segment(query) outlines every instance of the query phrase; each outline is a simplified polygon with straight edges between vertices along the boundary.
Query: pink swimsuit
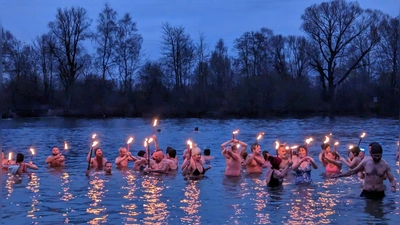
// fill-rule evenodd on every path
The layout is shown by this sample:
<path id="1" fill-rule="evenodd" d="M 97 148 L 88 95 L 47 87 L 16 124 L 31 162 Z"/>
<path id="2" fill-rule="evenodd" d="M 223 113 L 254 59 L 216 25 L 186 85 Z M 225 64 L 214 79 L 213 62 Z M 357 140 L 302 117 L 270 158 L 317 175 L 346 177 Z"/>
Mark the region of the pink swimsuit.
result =
<path id="1" fill-rule="evenodd" d="M 326 173 L 329 174 L 335 174 L 340 173 L 340 169 L 335 165 L 330 163 L 328 163 L 326 167 Z"/>

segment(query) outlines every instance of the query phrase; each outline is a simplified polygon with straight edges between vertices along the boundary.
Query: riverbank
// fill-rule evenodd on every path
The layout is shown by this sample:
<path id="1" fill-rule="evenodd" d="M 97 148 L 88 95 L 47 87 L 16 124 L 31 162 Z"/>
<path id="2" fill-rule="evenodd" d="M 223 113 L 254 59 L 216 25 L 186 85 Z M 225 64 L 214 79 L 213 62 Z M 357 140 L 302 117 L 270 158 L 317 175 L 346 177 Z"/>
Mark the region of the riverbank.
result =
<path id="1" fill-rule="evenodd" d="M 150 113 L 133 112 L 129 113 L 116 112 L 111 110 L 107 111 L 96 111 L 89 112 L 82 110 L 72 110 L 67 114 L 61 109 L 39 109 L 37 110 L 28 110 L 10 111 L 2 114 L 2 119 L 17 118 L 48 117 L 84 118 L 151 118 L 155 117 L 166 118 L 195 118 L 224 119 L 231 118 L 236 119 L 249 118 L 254 119 L 261 118 L 259 119 L 272 118 L 298 118 L 321 117 L 329 117 L 329 113 L 327 110 L 311 111 L 291 112 L 273 111 L 263 114 L 251 112 L 235 112 L 223 110 L 213 111 L 180 111 L 176 110 L 172 111 L 171 110 L 167 111 L 166 110 Z M 360 113 L 351 111 L 341 112 L 339 111 L 335 112 L 335 116 L 347 116 L 361 118 L 389 118 L 398 119 L 398 114 L 378 113 L 380 112 L 370 110 L 370 112 L 366 112 Z"/>

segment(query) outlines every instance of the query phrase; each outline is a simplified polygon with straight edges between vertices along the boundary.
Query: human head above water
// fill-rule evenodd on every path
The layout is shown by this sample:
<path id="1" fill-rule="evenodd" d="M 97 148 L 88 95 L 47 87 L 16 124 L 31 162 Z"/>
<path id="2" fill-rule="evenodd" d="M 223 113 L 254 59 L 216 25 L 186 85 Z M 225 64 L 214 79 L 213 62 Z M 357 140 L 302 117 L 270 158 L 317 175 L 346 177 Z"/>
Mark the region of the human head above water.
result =
<path id="1" fill-rule="evenodd" d="M 19 163 L 24 161 L 24 155 L 21 153 L 17 153 L 16 158 L 16 163 Z"/>
<path id="2" fill-rule="evenodd" d="M 331 146 L 327 143 L 323 143 L 322 145 L 321 143 L 321 149 L 323 150 L 325 150 L 329 147 Z"/>
<path id="3" fill-rule="evenodd" d="M 210 156 L 211 151 L 209 150 L 211 149 L 206 148 L 208 149 L 204 149 L 204 155 L 206 156 Z"/>
<path id="4" fill-rule="evenodd" d="M 352 152 L 354 156 L 358 156 L 360 152 L 361 151 L 359 147 L 356 146 L 352 148 L 351 147 L 350 152 Z"/>

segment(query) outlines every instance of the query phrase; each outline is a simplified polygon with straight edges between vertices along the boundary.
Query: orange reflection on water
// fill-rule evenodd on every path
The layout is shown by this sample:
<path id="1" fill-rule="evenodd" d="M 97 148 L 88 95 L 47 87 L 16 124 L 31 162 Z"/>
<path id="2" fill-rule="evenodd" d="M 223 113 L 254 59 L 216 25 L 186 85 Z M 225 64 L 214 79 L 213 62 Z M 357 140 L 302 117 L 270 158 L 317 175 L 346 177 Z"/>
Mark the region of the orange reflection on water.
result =
<path id="1" fill-rule="evenodd" d="M 89 187 L 89 190 L 87 196 L 93 200 L 93 203 L 91 203 L 89 208 L 87 208 L 86 213 L 91 213 L 100 217 L 97 217 L 88 222 L 89 224 L 93 224 L 106 223 L 107 221 L 107 217 L 108 215 L 99 216 L 99 214 L 106 211 L 106 208 L 104 207 L 99 206 L 99 202 L 100 204 L 104 195 L 105 191 L 103 190 L 104 188 L 104 183 L 108 181 L 101 179 L 96 175 L 95 174 L 93 178 L 90 182 L 91 186 L 93 187 Z"/>
<path id="2" fill-rule="evenodd" d="M 60 199 L 64 201 L 69 201 L 73 199 L 75 199 L 74 198 L 73 194 L 69 193 L 69 174 L 65 172 L 64 172 L 60 178 L 61 178 L 61 186 L 63 191 L 63 195 Z"/>
<path id="3" fill-rule="evenodd" d="M 195 180 L 194 181 L 190 181 L 190 182 L 186 187 L 185 192 L 184 194 L 186 198 L 180 201 L 182 203 L 186 203 L 189 205 L 186 207 L 181 206 L 180 208 L 184 210 L 186 212 L 186 216 L 182 218 L 181 219 L 182 222 L 193 223 L 199 224 L 200 222 L 201 216 L 196 213 L 198 213 L 198 209 L 201 205 L 201 200 L 199 199 L 200 191 L 201 190 L 197 189 L 196 183 L 199 181 Z"/>
<path id="4" fill-rule="evenodd" d="M 153 223 L 159 224 L 166 223 L 166 219 L 169 217 L 169 213 L 166 209 L 168 204 L 162 203 L 160 199 L 162 195 L 161 191 L 165 188 L 163 183 L 160 177 L 152 177 L 148 176 L 141 182 L 144 194 L 140 198 L 147 202 L 143 204 L 145 210 L 144 214 L 148 215 L 144 219 L 144 224 L 155 224 Z"/>
<path id="5" fill-rule="evenodd" d="M 34 193 L 38 193 L 40 184 L 39 181 L 40 179 L 33 173 L 29 175 L 30 180 L 29 181 L 26 188 L 32 192 Z M 32 199 L 32 203 L 31 205 L 32 209 L 28 211 L 27 216 L 33 219 L 34 219 L 38 218 L 33 214 L 37 211 L 39 211 L 39 209 L 35 206 L 40 202 L 35 198 L 37 197 L 36 194 L 33 194 L 29 197 Z"/>
<path id="6" fill-rule="evenodd" d="M 122 186 L 122 189 L 128 189 L 128 193 L 122 198 L 127 199 L 133 201 L 138 198 L 135 194 L 135 193 L 137 189 L 135 176 L 129 171 L 126 176 L 126 177 L 123 178 L 127 179 L 128 186 Z M 137 211 L 137 207 L 135 203 L 132 203 L 128 205 L 121 204 L 123 205 L 120 205 L 124 208 L 128 210 L 128 212 L 120 212 L 121 215 L 127 215 L 126 219 L 125 217 L 126 222 L 132 223 L 133 222 L 137 222 L 136 216 L 140 214 L 140 213 L 141 212 Z"/>
<path id="7" fill-rule="evenodd" d="M 8 176 L 8 179 L 6 181 L 5 187 L 7 190 L 7 200 L 9 196 L 10 197 L 14 189 L 13 188 L 13 184 L 16 183 L 16 178 L 15 178 L 12 176 Z"/>
<path id="8" fill-rule="evenodd" d="M 255 202 L 254 204 L 256 212 L 256 219 L 255 224 L 267 224 L 271 223 L 269 219 L 269 213 L 264 213 L 268 202 L 268 198 L 269 194 L 266 190 L 266 184 L 265 180 L 261 180 L 257 178 L 253 178 L 254 183 L 251 189 L 253 189 L 253 193 L 255 194 L 255 198 L 251 199 Z"/>

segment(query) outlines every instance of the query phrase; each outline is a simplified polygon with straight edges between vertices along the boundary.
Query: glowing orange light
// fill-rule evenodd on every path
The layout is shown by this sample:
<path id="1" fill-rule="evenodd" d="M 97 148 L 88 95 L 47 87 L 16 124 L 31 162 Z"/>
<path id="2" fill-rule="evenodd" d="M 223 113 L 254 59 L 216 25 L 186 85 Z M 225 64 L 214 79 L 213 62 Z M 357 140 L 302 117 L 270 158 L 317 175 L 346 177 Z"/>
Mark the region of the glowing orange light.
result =
<path id="1" fill-rule="evenodd" d="M 325 136 L 325 139 L 323 143 L 325 144 L 329 142 L 329 137 L 327 136 Z"/>
<path id="2" fill-rule="evenodd" d="M 131 142 L 132 144 L 132 141 L 135 139 L 132 137 L 130 137 L 127 142 L 128 146 Z"/>
<path id="3" fill-rule="evenodd" d="M 192 143 L 193 145 L 192 141 L 188 140 L 187 143 L 188 146 L 189 144 L 189 148 L 192 149 Z"/>

